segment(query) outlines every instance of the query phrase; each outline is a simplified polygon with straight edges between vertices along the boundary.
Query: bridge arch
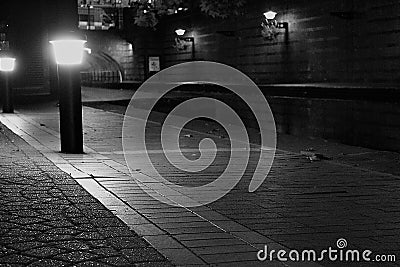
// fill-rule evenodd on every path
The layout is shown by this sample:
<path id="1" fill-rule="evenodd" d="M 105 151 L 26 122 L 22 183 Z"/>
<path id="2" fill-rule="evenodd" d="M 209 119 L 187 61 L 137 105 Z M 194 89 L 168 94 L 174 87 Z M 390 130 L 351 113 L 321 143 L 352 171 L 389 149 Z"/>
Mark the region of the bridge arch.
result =
<path id="1" fill-rule="evenodd" d="M 125 80 L 123 68 L 120 65 L 113 57 L 106 53 L 101 51 L 97 51 L 87 55 L 85 64 L 81 72 L 82 80 L 84 84 L 109 83 L 120 83 Z"/>
<path id="2" fill-rule="evenodd" d="M 117 33 L 112 31 L 83 31 L 81 32 L 87 36 L 87 47 L 91 49 L 91 54 L 87 55 L 87 61 L 83 67 L 81 74 L 82 74 L 82 80 L 83 84 L 110 83 L 121 83 L 122 81 L 131 80 L 133 76 L 132 73 L 134 68 L 133 55 L 133 45 L 126 40 Z"/>

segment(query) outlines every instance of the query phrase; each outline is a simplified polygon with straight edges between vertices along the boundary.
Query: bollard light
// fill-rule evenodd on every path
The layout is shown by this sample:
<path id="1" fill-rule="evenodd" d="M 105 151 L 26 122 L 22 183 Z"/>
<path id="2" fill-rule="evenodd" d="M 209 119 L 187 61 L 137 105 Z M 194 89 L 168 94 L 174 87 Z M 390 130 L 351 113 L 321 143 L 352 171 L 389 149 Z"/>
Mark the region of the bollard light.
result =
<path id="1" fill-rule="evenodd" d="M 84 40 L 76 40 L 62 39 L 60 40 L 54 40 L 49 42 L 53 45 L 55 55 L 56 63 L 60 65 L 77 65 L 82 63 L 84 53 L 85 49 L 84 44 L 87 42 Z"/>
<path id="2" fill-rule="evenodd" d="M 85 49 L 86 40 L 82 40 L 77 36 L 71 36 L 68 38 L 65 37 L 50 41 L 53 47 L 55 55 L 55 59 L 58 66 L 59 99 L 60 117 L 61 152 L 78 154 L 83 153 L 83 137 L 82 114 L 81 84 L 80 77 L 80 64 L 82 63 Z"/>
<path id="3" fill-rule="evenodd" d="M 10 74 L 13 70 L 14 72 L 16 58 L 4 55 L 0 56 L 0 71 L 3 75 L 1 84 L 2 84 L 3 107 L 3 113 L 13 113 L 14 111 L 13 98 L 13 91 L 10 79 Z"/>
<path id="4" fill-rule="evenodd" d="M 10 72 L 14 70 L 15 66 L 15 63 L 16 59 L 11 57 L 0 57 L 0 71 L 6 72 Z"/>

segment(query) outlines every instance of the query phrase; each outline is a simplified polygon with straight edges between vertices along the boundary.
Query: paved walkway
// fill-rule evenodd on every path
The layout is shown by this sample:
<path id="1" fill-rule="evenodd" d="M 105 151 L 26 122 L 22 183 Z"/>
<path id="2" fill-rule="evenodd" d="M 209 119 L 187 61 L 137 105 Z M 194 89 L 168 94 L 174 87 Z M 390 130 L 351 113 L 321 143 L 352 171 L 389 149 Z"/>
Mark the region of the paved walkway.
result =
<path id="1" fill-rule="evenodd" d="M 172 207 L 158 202 L 142 191 L 125 166 L 121 143 L 121 130 L 123 117 L 116 106 L 113 112 L 84 107 L 85 155 L 67 155 L 59 153 L 58 114 L 56 107 L 44 110 L 20 109 L 17 114 L 0 115 L 0 121 L 38 150 L 62 170 L 70 175 L 86 190 L 173 263 L 179 265 L 193 265 L 216 264 L 223 266 L 246 266 L 267 265 L 257 261 L 256 252 L 267 244 L 269 249 L 313 249 L 317 251 L 336 246 L 336 242 L 340 237 L 347 240 L 349 249 L 371 249 L 375 254 L 392 254 L 400 256 L 400 243 L 398 239 L 400 232 L 399 176 L 395 171 L 376 169 L 357 160 L 360 155 L 370 159 L 380 153 L 371 150 L 328 143 L 321 140 L 307 140 L 281 136 L 279 147 L 286 150 L 279 150 L 270 174 L 262 186 L 254 193 L 247 193 L 253 160 L 241 182 L 225 197 L 209 205 L 197 208 L 186 208 Z M 181 141 L 189 155 L 196 157 L 198 140 L 210 136 L 211 131 L 220 133 L 216 126 L 208 122 L 195 122 L 190 129 L 182 131 Z M 159 163 L 160 171 L 172 179 L 180 176 L 168 169 L 158 144 L 160 124 L 156 116 L 149 126 L 151 154 L 154 161 Z M 331 156 L 335 160 L 311 162 L 298 151 L 312 146 Z M 219 134 L 211 134 L 215 139 L 222 153 L 226 152 L 226 140 Z M 388 153 L 389 165 L 398 167 L 393 153 Z M 169 189 L 161 188 L 153 193 L 165 196 Z M 274 260 L 273 265 L 284 266 L 293 264 Z M 186 176 L 188 183 L 198 182 L 195 176 Z M 138 169 L 136 175 L 147 175 L 147 169 Z M 142 152 L 137 152 L 138 159 L 143 156 Z M 331 264 L 326 260 L 319 264 Z M 219 172 L 218 166 L 214 171 Z"/>
<path id="2" fill-rule="evenodd" d="M 136 264 L 141 266 L 170 265 L 162 256 L 145 241 L 133 232 L 100 203 L 69 176 L 58 169 L 55 165 L 27 143 L 3 126 L 0 132 L 0 227 L 0 266 L 128 266 L 132 266 Z"/>
<path id="3" fill-rule="evenodd" d="M 91 87 L 83 87 L 82 92 L 82 101 L 87 103 L 88 102 L 109 101 L 115 101 L 129 99 L 133 96 L 134 92 L 135 91 L 129 90 L 121 90 L 113 89 L 113 90 L 101 88 Z"/>

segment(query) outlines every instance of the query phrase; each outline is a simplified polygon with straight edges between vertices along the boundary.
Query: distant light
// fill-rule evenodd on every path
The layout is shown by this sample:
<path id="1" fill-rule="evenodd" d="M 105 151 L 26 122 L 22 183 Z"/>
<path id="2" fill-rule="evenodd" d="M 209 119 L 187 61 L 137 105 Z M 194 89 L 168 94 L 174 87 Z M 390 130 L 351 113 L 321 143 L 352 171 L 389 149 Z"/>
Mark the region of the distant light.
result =
<path id="1" fill-rule="evenodd" d="M 62 65 L 75 65 L 80 64 L 82 63 L 84 50 L 85 50 L 84 45 L 87 42 L 84 40 L 74 40 L 67 39 L 65 40 L 58 40 L 50 41 L 50 42 L 53 46 L 55 52 L 55 56 L 57 64 Z"/>
<path id="2" fill-rule="evenodd" d="M 178 10 L 181 11 L 184 9 L 181 7 L 179 7 Z"/>
<path id="3" fill-rule="evenodd" d="M 183 36 L 184 35 L 186 31 L 183 29 L 178 29 L 174 32 L 179 36 Z"/>
<path id="4" fill-rule="evenodd" d="M 2 57 L 4 58 L 0 58 L 0 71 L 6 72 L 10 72 L 14 70 L 15 66 L 15 62 L 16 60 L 15 58 L 7 57 Z"/>
<path id="5" fill-rule="evenodd" d="M 265 18 L 269 20 L 272 20 L 276 18 L 274 17 L 278 14 L 275 12 L 270 10 L 270 11 L 264 13 Z"/>
<path id="6" fill-rule="evenodd" d="M 143 10 L 143 13 L 146 14 L 148 12 L 145 8 L 145 10 Z"/>

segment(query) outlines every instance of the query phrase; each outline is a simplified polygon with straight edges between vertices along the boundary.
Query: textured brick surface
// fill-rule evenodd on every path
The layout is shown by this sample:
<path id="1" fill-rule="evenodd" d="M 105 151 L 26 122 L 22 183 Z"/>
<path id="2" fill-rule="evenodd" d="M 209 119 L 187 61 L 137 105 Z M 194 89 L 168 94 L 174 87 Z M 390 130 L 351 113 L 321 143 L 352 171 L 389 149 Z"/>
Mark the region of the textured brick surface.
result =
<path id="1" fill-rule="evenodd" d="M 258 83 L 344 82 L 365 83 L 399 83 L 398 48 L 397 41 L 399 37 L 398 26 L 395 22 L 400 8 L 399 2 L 388 0 L 376 1 L 370 0 L 350 2 L 344 1 L 339 3 L 333 0 L 309 1 L 305 4 L 298 1 L 284 1 L 272 0 L 267 2 L 258 0 L 249 0 L 247 6 L 243 8 L 243 16 L 229 20 L 210 20 L 201 15 L 193 14 L 190 23 L 184 15 L 181 19 L 167 18 L 161 22 L 161 26 L 154 36 L 139 37 L 134 40 L 134 45 L 144 49 L 135 51 L 138 57 L 148 54 L 162 55 L 162 67 L 165 68 L 175 64 L 187 61 L 192 57 L 190 48 L 179 52 L 174 46 L 174 30 L 188 24 L 186 36 L 194 36 L 197 60 L 207 60 L 224 63 L 235 67 L 244 72 Z M 262 38 L 260 25 L 263 19 L 263 13 L 271 9 L 278 13 L 276 19 L 290 23 L 287 42 L 283 29 L 276 40 L 269 41 Z M 143 62 L 139 60 L 138 65 L 142 66 Z"/>
<path id="2" fill-rule="evenodd" d="M 316 139 L 302 139 L 283 135 L 279 135 L 279 148 L 271 172 L 261 187 L 254 194 L 247 191 L 258 150 L 255 144 L 253 148 L 248 169 L 239 184 L 226 196 L 215 202 L 203 207 L 193 208 L 171 207 L 155 200 L 141 190 L 134 178 L 148 174 L 146 168 L 135 171 L 131 177 L 125 166 L 121 143 L 121 128 L 123 115 L 84 107 L 86 155 L 66 155 L 56 158 L 58 146 L 56 113 L 44 113 L 36 114 L 27 112 L 8 116 L 2 115 L 0 119 L 33 144 L 47 152 L 47 156 L 62 166 L 67 165 L 78 172 L 77 181 L 102 203 L 173 262 L 180 265 L 215 264 L 238 266 L 257 266 L 256 252 L 265 245 L 272 249 L 311 249 L 320 250 L 336 246 L 337 238 L 346 238 L 350 249 L 369 249 L 376 253 L 399 255 L 398 230 L 398 175 L 395 171 L 400 167 L 395 153 L 384 153 L 385 157 L 379 156 L 379 152 L 369 149 L 347 146 Z M 162 174 L 177 183 L 195 184 L 216 178 L 223 168 L 229 153 L 227 140 L 209 132 L 219 126 L 207 121 L 198 121 L 182 132 L 181 144 L 189 154 L 197 152 L 198 141 L 206 137 L 213 137 L 219 149 L 216 164 L 202 175 L 182 175 L 167 164 L 159 143 L 160 123 L 149 123 L 148 153 Z M 298 152 L 310 148 L 329 156 L 333 160 L 312 162 Z M 106 219 L 103 228 L 123 236 L 128 232 L 122 226 L 112 225 Z M 123 113 L 125 108 L 104 104 L 102 108 Z M 135 151 L 137 163 L 141 161 L 147 151 Z M 154 193 L 168 196 L 169 191 L 160 186 Z M 96 208 L 94 204 L 78 204 L 81 209 L 89 210 Z M 255 132 L 250 131 L 250 139 L 255 140 Z M 155 120 L 164 117 L 160 114 L 151 118 Z M 183 137 L 190 131 L 192 138 Z M 35 137 L 39 144 L 30 138 Z M 278 266 L 283 263 L 272 262 Z M 113 235 L 107 235 L 110 240 Z"/>
<path id="3" fill-rule="evenodd" d="M 281 136 L 279 147 L 297 152 L 278 151 L 271 171 L 261 188 L 254 193 L 246 193 L 251 171 L 247 172 L 238 186 L 222 199 L 208 205 L 210 209 L 231 220 L 229 225 L 224 225 L 224 220 L 211 219 L 216 224 L 253 244 L 267 244 L 269 238 L 275 242 L 269 246 L 275 248 L 277 243 L 293 249 L 312 249 L 321 250 L 330 246 L 334 247 L 337 239 L 344 238 L 348 240 L 350 248 L 364 249 L 368 247 L 376 253 L 383 253 L 399 255 L 399 243 L 394 240 L 399 233 L 397 224 L 400 207 L 397 203 L 399 186 L 397 172 L 398 168 L 397 153 L 387 153 L 361 148 L 346 146 L 315 139 L 299 139 Z M 249 263 L 254 252 L 241 252 L 247 248 L 237 244 L 237 239 L 230 240 L 230 235 L 225 236 L 211 228 L 204 228 L 189 220 L 179 228 L 175 226 L 184 219 L 177 219 L 172 216 L 174 224 L 169 224 L 165 216 L 160 215 L 160 220 L 148 217 L 153 222 L 187 246 L 204 260 L 210 263 L 227 261 Z M 187 147 L 195 146 L 212 128 L 219 127 L 209 122 L 189 124 L 190 128 L 197 131 L 190 140 L 182 139 L 181 145 Z M 174 175 L 158 149 L 157 139 L 154 135 L 147 143 L 153 150 L 150 157 L 159 167 L 159 171 L 167 177 Z M 312 162 L 298 152 L 311 147 L 334 159 L 330 161 Z M 240 232 L 231 221 L 248 228 L 248 232 Z M 147 217 L 150 211 L 138 205 L 136 209 Z M 226 245 L 232 248 L 230 252 L 238 250 L 237 258 L 231 253 L 225 254 Z M 101 138 L 97 128 L 88 141 Z M 124 159 L 116 153 L 108 156 L 122 163 Z M 223 148 L 226 144 L 226 140 L 215 138 L 215 142 Z M 185 181 L 196 183 L 195 175 L 185 176 Z M 151 125 L 151 133 L 156 133 L 159 126 Z M 87 117 L 91 117 L 95 122 L 92 111 L 87 110 Z M 219 172 L 215 169 L 208 172 L 211 177 Z M 173 211 L 159 207 L 162 212 Z M 114 147 L 120 143 L 115 138 Z M 118 120 L 116 115 L 114 124 L 118 125 Z M 219 218 L 215 214 L 209 218 Z M 207 241 L 213 249 L 208 249 Z M 195 213 L 202 213 L 194 208 Z M 105 149 L 103 146 L 95 149 Z M 372 165 L 368 162 L 377 162 Z"/>
<path id="4" fill-rule="evenodd" d="M 41 154 L 3 126 L 0 135 L 0 266 L 9 266 L 65 266 L 73 264 L 77 266 L 131 266 L 137 263 L 170 265 L 163 257 L 145 241 L 131 231 L 109 211 L 70 177 L 61 171 Z"/>

